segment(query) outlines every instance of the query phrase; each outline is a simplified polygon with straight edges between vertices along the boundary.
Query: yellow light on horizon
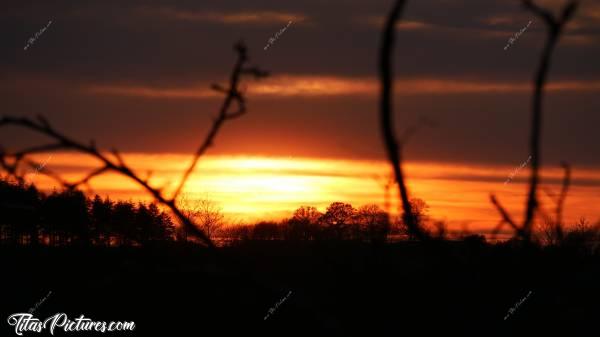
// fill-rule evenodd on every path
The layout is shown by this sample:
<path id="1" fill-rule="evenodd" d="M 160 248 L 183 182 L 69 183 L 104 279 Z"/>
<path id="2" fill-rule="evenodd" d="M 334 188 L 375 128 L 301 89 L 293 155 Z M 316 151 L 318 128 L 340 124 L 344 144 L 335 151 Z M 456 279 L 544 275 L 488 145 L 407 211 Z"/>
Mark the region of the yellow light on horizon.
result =
<path id="1" fill-rule="evenodd" d="M 348 202 L 356 206 L 375 203 L 383 207 L 385 198 L 383 184 L 390 171 L 388 163 L 383 161 L 339 159 L 278 157 L 237 155 L 203 157 L 184 188 L 184 192 L 191 198 L 208 198 L 218 203 L 228 217 L 244 221 L 275 220 L 288 216 L 301 205 L 315 206 L 323 212 L 330 203 L 337 201 Z M 489 201 L 489 193 L 495 193 L 515 219 L 521 219 L 526 192 L 526 186 L 523 179 L 530 173 L 524 167 L 508 185 L 504 183 L 509 174 L 515 169 L 511 166 L 482 166 L 458 164 L 422 163 L 411 162 L 405 165 L 407 181 L 411 196 L 423 199 L 430 205 L 430 216 L 436 219 L 446 219 L 450 225 L 474 222 L 477 229 L 493 227 L 499 220 L 498 214 Z M 168 197 L 180 181 L 182 174 L 191 161 L 192 156 L 173 154 L 134 154 L 123 154 L 123 158 L 143 177 L 146 170 L 155 172 L 150 180 L 151 186 L 162 187 Z M 594 222 L 600 216 L 600 210 L 590 209 L 589 205 L 600 203 L 600 191 L 593 183 L 600 184 L 600 171 L 591 169 L 576 169 L 573 173 L 573 180 L 591 181 L 592 185 L 572 184 L 567 203 L 565 218 L 572 220 L 584 215 Z M 151 196 L 129 179 L 116 173 L 109 173 L 96 178 L 90 183 L 98 194 L 116 199 L 151 201 Z M 63 178 L 69 181 L 76 181 L 98 166 L 97 160 L 80 154 L 60 153 L 52 156 L 45 166 L 60 173 Z M 30 172 L 28 176 L 41 188 L 49 191 L 58 186 L 47 177 Z M 562 171 L 557 168 L 550 168 L 543 171 L 544 179 L 552 178 L 555 184 L 546 184 L 558 191 Z M 391 191 L 392 211 L 396 212 L 397 189 L 393 187 Z M 40 155 L 34 159 L 43 163 L 48 156 Z M 546 202 L 551 202 L 545 198 L 540 194 L 540 198 Z"/>

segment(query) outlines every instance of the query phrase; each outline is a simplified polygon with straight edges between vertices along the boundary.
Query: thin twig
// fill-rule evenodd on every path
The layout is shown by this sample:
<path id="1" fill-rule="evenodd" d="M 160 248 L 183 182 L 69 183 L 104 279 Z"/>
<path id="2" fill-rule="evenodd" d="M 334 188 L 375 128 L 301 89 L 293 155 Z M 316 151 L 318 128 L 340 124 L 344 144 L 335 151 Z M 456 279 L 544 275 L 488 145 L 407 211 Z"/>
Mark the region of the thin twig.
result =
<path id="1" fill-rule="evenodd" d="M 522 229 L 516 224 L 508 213 L 501 205 L 493 193 L 490 197 L 491 202 L 498 210 L 500 214 L 502 219 L 494 231 L 494 232 L 499 231 L 505 223 L 509 225 L 520 237 L 526 238 L 526 236 Z"/>

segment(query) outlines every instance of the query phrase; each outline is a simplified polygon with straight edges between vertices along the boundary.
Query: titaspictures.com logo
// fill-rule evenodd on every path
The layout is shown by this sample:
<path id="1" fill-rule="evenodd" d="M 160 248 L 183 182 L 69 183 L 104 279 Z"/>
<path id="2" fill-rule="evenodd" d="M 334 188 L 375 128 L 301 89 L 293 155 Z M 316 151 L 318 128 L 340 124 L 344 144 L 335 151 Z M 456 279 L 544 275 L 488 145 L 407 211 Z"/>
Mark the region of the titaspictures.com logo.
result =
<path id="1" fill-rule="evenodd" d="M 113 321 L 109 322 L 101 321 L 95 321 L 82 315 L 72 320 L 68 318 L 67 314 L 63 313 L 58 313 L 49 317 L 42 322 L 40 319 L 36 318 L 30 313 L 16 313 L 8 316 L 8 324 L 14 326 L 16 335 L 22 336 L 24 332 L 36 332 L 40 333 L 44 330 L 48 329 L 51 335 L 54 335 L 55 330 L 61 329 L 65 332 L 80 332 L 91 331 L 100 332 L 133 331 L 135 328 L 135 324 L 133 321 L 129 322 L 125 321 Z"/>

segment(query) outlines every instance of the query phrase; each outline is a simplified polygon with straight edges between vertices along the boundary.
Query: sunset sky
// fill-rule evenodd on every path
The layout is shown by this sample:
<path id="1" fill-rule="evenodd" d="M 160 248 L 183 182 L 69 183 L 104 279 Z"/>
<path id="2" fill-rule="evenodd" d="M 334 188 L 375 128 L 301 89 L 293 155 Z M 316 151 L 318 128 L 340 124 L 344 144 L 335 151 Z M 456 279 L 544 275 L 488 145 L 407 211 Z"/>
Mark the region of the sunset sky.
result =
<path id="1" fill-rule="evenodd" d="M 248 115 L 227 123 L 187 186 L 187 194 L 217 200 L 229 217 L 238 220 L 277 219 L 289 214 L 304 203 L 323 209 L 332 201 L 345 201 L 354 204 L 383 203 L 383 179 L 389 174 L 378 129 L 376 61 L 382 21 L 393 1 L 319 0 L 289 2 L 275 1 L 129 1 L 12 1 L 0 13 L 0 51 L 2 114 L 21 116 L 45 115 L 55 127 L 84 142 L 93 138 L 100 148 L 118 148 L 130 164 L 141 171 L 154 170 L 153 184 L 175 184 L 217 113 L 222 98 L 209 89 L 212 82 L 225 84 L 235 57 L 232 44 L 242 38 L 249 47 L 250 62 L 272 72 L 272 77 L 259 81 L 246 79 Z M 528 166 L 520 170 L 509 184 L 503 182 L 527 159 L 530 122 L 531 82 L 545 36 L 545 25 L 514 1 L 498 0 L 408 1 L 403 22 L 397 28 L 395 105 L 399 134 L 425 117 L 436 125 L 420 129 L 406 145 L 407 179 L 411 194 L 427 201 L 432 216 L 449 221 L 456 228 L 490 229 L 500 217 L 488 200 L 492 192 L 521 220 Z M 600 1 L 584 1 L 554 53 L 544 105 L 542 161 L 546 186 L 558 192 L 561 175 L 558 165 L 562 159 L 572 165 L 574 182 L 565 207 L 570 222 L 584 216 L 593 221 L 600 219 L 600 153 L 598 135 L 600 117 Z M 133 200 L 148 198 L 134 185 L 111 174 L 93 180 L 96 192 Z M 54 154 L 46 165 L 74 179 L 95 162 L 74 154 Z M 41 139 L 18 128 L 0 133 L 0 143 L 11 149 L 39 143 Z M 28 176 L 44 187 L 52 188 L 44 176 Z M 509 39 L 531 22 L 527 29 L 504 51 Z M 288 25 L 287 29 L 265 50 L 270 38 Z M 550 211 L 554 205 L 544 192 L 540 196 Z M 539 1 L 557 9 L 563 1 Z M 46 26 L 33 43 L 27 42 Z M 44 163 L 49 154 L 35 158 Z"/>

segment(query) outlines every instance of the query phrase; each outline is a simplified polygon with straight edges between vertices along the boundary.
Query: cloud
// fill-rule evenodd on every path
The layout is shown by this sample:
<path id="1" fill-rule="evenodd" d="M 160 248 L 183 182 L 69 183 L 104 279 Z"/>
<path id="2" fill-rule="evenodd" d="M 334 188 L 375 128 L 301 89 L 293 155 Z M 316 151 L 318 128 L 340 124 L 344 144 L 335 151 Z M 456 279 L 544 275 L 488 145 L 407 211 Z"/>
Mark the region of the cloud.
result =
<path id="1" fill-rule="evenodd" d="M 500 15 L 486 18 L 480 21 L 483 23 L 502 29 L 502 31 L 497 30 L 493 31 L 482 31 L 483 34 L 487 36 L 494 36 L 499 37 L 512 36 L 521 29 L 527 27 L 529 21 L 525 21 L 520 18 L 509 16 Z M 568 45 L 577 46 L 586 46 L 593 45 L 597 39 L 593 34 L 586 34 L 585 29 L 592 27 L 588 20 L 581 17 L 567 24 L 565 35 L 561 37 L 561 41 Z M 545 29 L 544 23 L 540 20 L 536 18 L 531 20 L 532 24 L 531 26 L 537 26 L 537 29 Z M 509 32 L 512 28 L 514 32 Z"/>
<path id="2" fill-rule="evenodd" d="M 168 19 L 175 20 L 197 22 L 204 22 L 224 24 L 267 24 L 282 23 L 305 21 L 308 19 L 305 15 L 297 13 L 270 11 L 246 11 L 232 12 L 210 11 L 200 11 L 184 10 L 164 7 L 162 8 L 142 8 L 137 11 L 144 15 L 157 16 Z"/>
<path id="3" fill-rule="evenodd" d="M 421 33 L 430 33 L 430 36 L 447 36 L 447 38 L 459 38 L 465 40 L 486 40 L 493 38 L 505 39 L 511 36 L 522 27 L 526 26 L 528 21 L 518 20 L 512 17 L 496 16 L 480 20 L 478 23 L 462 25 L 458 25 L 443 23 L 426 22 L 425 20 L 403 20 L 398 22 L 396 26 L 397 30 L 402 32 Z M 372 16 L 358 21 L 371 27 L 381 29 L 383 26 L 385 18 L 381 16 Z"/>
<path id="4" fill-rule="evenodd" d="M 412 31 L 417 30 L 424 30 L 433 29 L 435 25 L 426 22 L 414 20 L 402 20 L 397 23 L 396 28 L 400 30 Z M 378 28 L 382 28 L 385 22 L 385 17 L 381 16 L 370 16 L 356 21 L 361 22 L 370 26 Z"/>
<path id="5" fill-rule="evenodd" d="M 168 98 L 172 99 L 191 98 L 209 98 L 219 96 L 216 92 L 211 90 L 206 87 L 167 88 L 157 88 L 132 85 L 94 85 L 86 88 L 85 92 L 93 94 L 104 95 L 125 96 L 151 98 Z"/>
<path id="6" fill-rule="evenodd" d="M 359 95 L 368 96 L 377 95 L 379 88 L 379 83 L 377 79 L 370 77 L 356 78 L 329 76 L 309 76 L 283 75 L 250 84 L 247 91 L 254 96 L 283 97 L 351 96 Z M 498 82 L 478 80 L 445 79 L 417 78 L 399 80 L 395 82 L 396 93 L 405 95 L 442 94 L 512 93 L 530 92 L 532 88 L 529 82 Z M 203 99 L 221 96 L 210 89 L 208 84 L 166 88 L 132 85 L 104 85 L 90 86 L 84 89 L 88 93 L 102 95 L 115 95 L 151 98 L 194 99 Z M 547 89 L 551 91 L 560 91 L 595 92 L 600 91 L 600 81 L 556 81 L 548 84 Z"/>
<path id="7" fill-rule="evenodd" d="M 514 16 L 510 16 L 498 15 L 482 19 L 481 22 L 487 24 L 495 26 L 498 25 L 506 26 L 507 25 L 517 25 L 522 23 L 521 19 Z"/>
<path id="8" fill-rule="evenodd" d="M 579 34 L 566 34 L 562 39 L 565 43 L 569 45 L 584 46 L 590 46 L 595 44 L 597 40 L 597 38 L 591 35 Z"/>

